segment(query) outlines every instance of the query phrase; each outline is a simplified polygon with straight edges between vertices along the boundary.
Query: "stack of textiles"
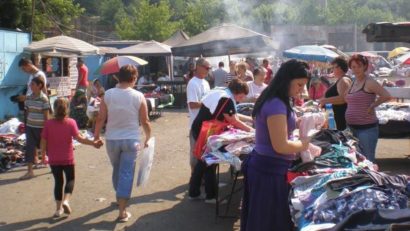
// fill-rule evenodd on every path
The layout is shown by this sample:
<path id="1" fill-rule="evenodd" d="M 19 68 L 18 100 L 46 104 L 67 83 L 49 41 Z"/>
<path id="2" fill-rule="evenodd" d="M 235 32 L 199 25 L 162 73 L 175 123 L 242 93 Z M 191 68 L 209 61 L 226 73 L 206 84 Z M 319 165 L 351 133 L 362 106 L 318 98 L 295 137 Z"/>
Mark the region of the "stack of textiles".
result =
<path id="1" fill-rule="evenodd" d="M 288 174 L 288 180 L 291 185 L 289 200 L 292 217 L 296 226 L 302 231 L 321 230 L 353 230 L 371 230 L 375 227 L 387 228 L 392 223 L 410 222 L 410 211 L 407 207 L 409 188 L 408 176 L 404 175 L 391 176 L 377 171 L 378 167 L 361 155 L 354 138 L 346 132 L 327 130 L 322 130 L 314 136 L 312 142 L 322 148 L 321 155 L 310 162 L 296 162 Z M 358 222 L 356 215 L 363 214 L 373 214 L 373 216 L 368 215 L 365 220 Z M 393 210 L 402 216 L 386 218 L 385 214 L 391 214 Z"/>
<path id="2" fill-rule="evenodd" d="M 216 163 L 228 163 L 232 165 L 236 170 L 240 171 L 241 163 L 240 156 L 243 155 L 249 154 L 253 149 L 255 141 L 255 134 L 253 133 L 243 131 L 238 129 L 230 128 L 230 129 L 218 135 L 214 135 L 209 137 L 207 143 L 206 149 L 202 157 L 208 165 Z"/>
<path id="3" fill-rule="evenodd" d="M 393 103 L 389 102 L 381 105 L 376 109 L 376 114 L 379 120 L 379 137 L 404 137 L 410 135 L 410 104 L 406 103 Z"/>

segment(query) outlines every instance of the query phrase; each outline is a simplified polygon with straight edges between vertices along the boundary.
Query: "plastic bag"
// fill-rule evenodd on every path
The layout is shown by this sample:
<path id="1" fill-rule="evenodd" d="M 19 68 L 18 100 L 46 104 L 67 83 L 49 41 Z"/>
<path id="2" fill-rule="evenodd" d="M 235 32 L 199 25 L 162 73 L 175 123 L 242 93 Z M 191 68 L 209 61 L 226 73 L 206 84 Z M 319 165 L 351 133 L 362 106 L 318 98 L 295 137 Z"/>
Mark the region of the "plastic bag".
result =
<path id="1" fill-rule="evenodd" d="M 18 132 L 18 127 L 19 127 L 21 123 L 17 118 L 13 118 L 0 125 L 0 134 L 17 134 Z"/>
<path id="2" fill-rule="evenodd" d="M 148 147 L 144 148 L 141 153 L 140 165 L 139 168 L 137 182 L 137 187 L 142 186 L 144 186 L 147 182 L 149 177 L 153 162 L 155 146 L 155 137 L 151 137 L 148 142 Z"/>

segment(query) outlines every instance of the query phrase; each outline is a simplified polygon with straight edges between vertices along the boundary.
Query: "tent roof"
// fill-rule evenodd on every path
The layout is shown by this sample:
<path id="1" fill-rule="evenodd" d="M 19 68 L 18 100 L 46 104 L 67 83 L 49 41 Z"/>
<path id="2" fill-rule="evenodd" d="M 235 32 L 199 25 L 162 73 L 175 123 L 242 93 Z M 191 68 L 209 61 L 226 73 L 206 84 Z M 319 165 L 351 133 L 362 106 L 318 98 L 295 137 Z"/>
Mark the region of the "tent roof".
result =
<path id="1" fill-rule="evenodd" d="M 278 45 L 269 37 L 260 33 L 232 24 L 222 24 L 222 25 L 211 28 L 203 32 L 176 46 L 172 47 L 173 54 L 177 56 L 212 56 L 247 53 L 277 49 Z"/>
<path id="2" fill-rule="evenodd" d="M 62 36 L 57 36 L 41 40 L 41 41 L 34 42 L 24 48 L 24 51 L 35 53 L 46 53 L 52 55 L 52 53 L 65 55 L 69 54 L 82 55 L 90 55 L 99 53 L 98 47 L 92 45 L 86 42 L 72 37 L 61 35 Z"/>
<path id="3" fill-rule="evenodd" d="M 171 47 L 165 44 L 163 44 L 153 40 L 149 41 L 148 41 L 140 43 L 136 45 L 131 46 L 120 49 L 114 52 L 111 53 L 115 54 L 128 55 L 149 56 L 170 56 L 171 54 Z"/>
<path id="4" fill-rule="evenodd" d="M 180 30 L 178 30 L 169 38 L 162 43 L 168 45 L 172 47 L 177 45 L 189 39 L 189 37 L 184 31 Z"/>

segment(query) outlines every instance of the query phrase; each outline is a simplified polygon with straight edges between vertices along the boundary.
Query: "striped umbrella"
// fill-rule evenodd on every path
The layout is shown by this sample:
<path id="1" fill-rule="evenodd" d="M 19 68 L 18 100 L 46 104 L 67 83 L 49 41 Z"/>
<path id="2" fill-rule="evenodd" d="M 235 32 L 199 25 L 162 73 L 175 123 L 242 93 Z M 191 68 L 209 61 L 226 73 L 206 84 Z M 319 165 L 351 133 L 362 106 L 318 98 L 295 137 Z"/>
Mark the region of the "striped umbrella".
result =
<path id="1" fill-rule="evenodd" d="M 148 64 L 148 62 L 140 58 L 133 56 L 118 56 L 108 60 L 102 64 L 100 70 L 99 68 L 99 73 L 102 75 L 107 75 L 109 74 L 118 73 L 120 68 L 125 65 L 131 64 L 132 65 L 136 66 L 140 66 Z"/>

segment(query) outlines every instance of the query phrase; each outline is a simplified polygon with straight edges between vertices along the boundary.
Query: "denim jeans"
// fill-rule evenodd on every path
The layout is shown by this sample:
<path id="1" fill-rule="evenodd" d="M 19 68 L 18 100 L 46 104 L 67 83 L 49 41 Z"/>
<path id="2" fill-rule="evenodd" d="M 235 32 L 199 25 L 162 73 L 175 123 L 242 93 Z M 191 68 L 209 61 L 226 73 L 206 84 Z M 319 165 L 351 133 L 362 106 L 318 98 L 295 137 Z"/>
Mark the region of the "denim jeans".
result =
<path id="1" fill-rule="evenodd" d="M 376 148 L 378 140 L 379 133 L 379 129 L 378 125 L 373 127 L 361 129 L 355 129 L 351 127 L 350 128 L 350 129 L 355 137 L 359 139 L 359 145 L 362 150 L 362 154 L 366 156 L 367 159 L 373 162 L 375 161 L 375 156 Z"/>
<path id="2" fill-rule="evenodd" d="M 134 139 L 125 139 L 123 140 L 106 140 L 106 147 L 109 158 L 111 163 L 113 167 L 112 180 L 113 186 L 116 192 L 116 198 L 129 199 L 131 195 L 133 182 L 134 178 L 136 160 L 139 149 L 139 142 Z"/>

